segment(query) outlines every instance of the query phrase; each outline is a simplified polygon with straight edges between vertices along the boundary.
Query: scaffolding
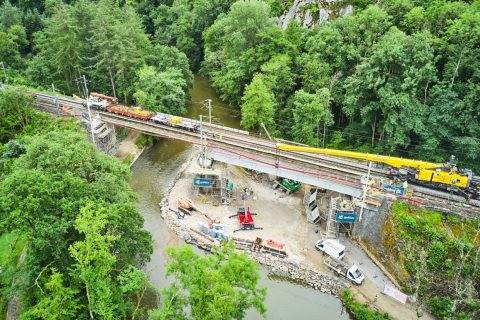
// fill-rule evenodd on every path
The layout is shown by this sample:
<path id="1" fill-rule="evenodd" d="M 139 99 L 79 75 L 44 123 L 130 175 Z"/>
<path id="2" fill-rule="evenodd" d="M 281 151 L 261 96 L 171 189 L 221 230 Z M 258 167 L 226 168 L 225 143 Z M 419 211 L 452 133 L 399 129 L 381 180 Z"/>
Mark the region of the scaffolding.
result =
<path id="1" fill-rule="evenodd" d="M 309 190 L 305 190 L 304 198 L 303 203 L 305 208 L 307 220 L 311 223 L 315 224 L 319 223 L 321 219 L 320 210 L 317 203 L 317 196 L 319 192 L 320 191 L 316 188 L 312 188 Z"/>
<path id="2" fill-rule="evenodd" d="M 233 184 L 228 177 L 228 172 L 225 167 L 219 168 L 197 168 L 192 171 L 192 177 L 194 196 L 198 198 L 200 202 L 213 204 L 214 205 L 224 204 L 228 205 L 231 201 L 233 190 Z"/>
<path id="3" fill-rule="evenodd" d="M 330 197 L 330 201 L 328 207 L 328 213 L 326 227 L 326 238 L 337 238 L 339 233 L 346 233 L 349 235 L 351 235 L 355 221 L 357 216 L 355 212 L 355 205 L 353 201 L 342 197 Z"/>

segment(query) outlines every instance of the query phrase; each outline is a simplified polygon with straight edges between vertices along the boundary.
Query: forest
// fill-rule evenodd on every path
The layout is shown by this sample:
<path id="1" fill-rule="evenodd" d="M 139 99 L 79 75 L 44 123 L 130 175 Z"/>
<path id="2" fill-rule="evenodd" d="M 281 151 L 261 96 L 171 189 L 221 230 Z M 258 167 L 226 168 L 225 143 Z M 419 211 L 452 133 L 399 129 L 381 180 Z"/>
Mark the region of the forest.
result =
<path id="1" fill-rule="evenodd" d="M 209 319 L 241 319 L 249 308 L 256 308 L 260 314 L 265 314 L 265 289 L 256 286 L 260 278 L 258 264 L 243 253 L 234 252 L 232 244 L 225 245 L 208 257 L 199 256 L 190 246 L 169 249 L 167 253 L 171 258 L 167 273 L 172 276 L 171 286 L 166 282 L 161 293 L 150 282 L 147 274 L 142 268 L 151 257 L 153 244 L 151 234 L 143 228 L 144 220 L 137 208 L 137 196 L 130 187 L 130 170 L 128 165 L 100 151 L 87 139 L 83 128 L 71 118 L 49 119 L 48 115 L 34 110 L 32 97 L 22 90 L 1 90 L 0 95 L 0 188 L 0 316 L 4 318 L 10 303 L 21 305 L 19 319 L 149 319 L 154 320 L 199 319 L 201 315 Z"/>
<path id="2" fill-rule="evenodd" d="M 480 173 L 480 0 L 464 1 L 432 0 L 338 0 L 336 6 L 354 5 L 351 15 L 334 16 L 307 29 L 293 19 L 284 30 L 278 26 L 277 17 L 292 6 L 293 1 L 227 0 L 0 0 L 0 82 L 11 85 L 50 90 L 52 85 L 64 95 L 82 95 L 80 78 L 85 75 L 90 90 L 117 97 L 122 103 L 137 104 L 151 110 L 182 115 L 189 99 L 188 92 L 196 72 L 208 76 L 215 90 L 240 118 L 243 128 L 258 133 L 263 122 L 272 135 L 310 145 L 378 153 L 442 162 L 455 155 L 462 166 Z M 151 236 L 142 228 L 143 220 L 135 206 L 136 197 L 129 185 L 128 167 L 94 150 L 77 125 L 64 119 L 54 121 L 32 109 L 33 100 L 22 90 L 0 91 L 0 315 L 4 313 L 9 299 L 20 294 L 24 308 L 21 319 L 47 319 L 132 318 L 171 319 L 194 318 L 218 308 L 222 314 L 210 314 L 212 319 L 241 319 L 248 308 L 255 308 L 264 315 L 265 290 L 257 287 L 258 273 L 242 274 L 245 289 L 229 291 L 228 299 L 237 309 L 215 304 L 215 298 L 231 283 L 204 279 L 227 279 L 238 264 L 257 269 L 245 256 L 235 253 L 228 245 L 211 258 L 200 257 L 186 247 L 169 251 L 172 262 L 169 272 L 177 281 L 159 294 L 166 299 L 159 309 L 142 304 L 144 297 L 155 291 L 140 268 L 149 258 L 152 248 Z M 392 223 L 401 227 L 392 237 L 406 239 L 399 245 L 406 250 L 405 268 L 412 276 L 430 272 L 447 272 L 442 281 L 453 286 L 452 279 L 464 279 L 466 285 L 478 280 L 478 267 L 467 258 L 455 259 L 471 248 L 478 236 L 467 230 L 468 238 L 456 230 L 446 234 L 446 226 L 415 219 L 409 208 L 400 208 Z M 429 281 L 410 288 L 439 318 L 469 318 L 478 308 L 478 299 L 457 301 Z M 462 299 L 465 287 L 456 285 L 455 294 Z M 425 263 L 416 268 L 413 262 L 426 257 Z M 466 267 L 454 271 L 452 265 L 458 262 Z M 23 255 L 25 260 L 17 271 L 17 260 Z M 418 243 L 429 247 L 419 251 Z M 228 265 L 230 255 L 236 263 Z M 229 268 L 218 268 L 224 262 Z M 201 284 L 213 289 L 203 290 Z"/>
<path id="3" fill-rule="evenodd" d="M 455 154 L 462 166 L 479 171 L 480 137 L 478 98 L 479 91 L 480 1 L 414 0 L 389 0 L 376 3 L 365 0 L 340 1 L 339 5 L 354 4 L 354 13 L 332 19 L 309 29 L 302 28 L 293 20 L 284 31 L 278 27 L 275 16 L 290 6 L 292 1 L 171 0 L 127 1 L 100 0 L 96 5 L 89 0 L 67 1 L 45 1 L 2 1 L 0 16 L 0 60 L 5 64 L 8 83 L 21 84 L 47 89 L 53 84 L 67 94 L 80 94 L 78 78 L 85 73 L 91 90 L 117 96 L 125 102 L 139 104 L 149 109 L 178 114 L 184 113 L 193 71 L 208 75 L 220 96 L 240 115 L 244 129 L 257 131 L 261 122 L 276 136 L 312 145 L 389 154 L 442 162 Z"/>

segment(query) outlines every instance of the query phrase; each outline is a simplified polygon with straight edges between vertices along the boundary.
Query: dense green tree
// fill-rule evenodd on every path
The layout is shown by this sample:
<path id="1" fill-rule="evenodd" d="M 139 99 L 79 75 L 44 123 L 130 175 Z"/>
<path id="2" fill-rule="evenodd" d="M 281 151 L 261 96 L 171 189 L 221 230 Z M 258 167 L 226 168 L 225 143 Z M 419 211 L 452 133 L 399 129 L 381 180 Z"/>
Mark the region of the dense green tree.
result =
<path id="1" fill-rule="evenodd" d="M 176 0 L 174 1 L 167 1 L 156 8 L 155 27 L 155 37 L 160 44 L 174 46 L 187 55 L 193 70 L 198 70 L 203 56 L 203 43 L 202 34 L 206 28 L 213 24 L 216 18 L 221 14 L 227 12 L 234 0 L 198 0 L 192 1 Z"/>
<path id="2" fill-rule="evenodd" d="M 14 70 L 20 67 L 21 60 L 20 57 L 20 53 L 18 49 L 18 45 L 15 41 L 15 38 L 10 36 L 6 33 L 0 31 L 0 61 L 4 63 L 4 67 L 8 69 L 7 78 L 11 75 L 11 70 Z M 3 83 L 4 77 L 3 70 L 1 70 L 0 78 Z"/>
<path id="3" fill-rule="evenodd" d="M 54 15 L 47 21 L 45 30 L 36 36 L 35 43 L 40 57 L 36 61 L 37 63 L 41 61 L 47 63 L 46 68 L 59 78 L 64 80 L 62 88 L 72 92 L 74 85 L 74 80 L 79 77 L 82 70 L 82 60 L 81 51 L 84 44 L 79 41 L 78 34 L 79 25 L 73 16 L 68 6 L 62 4 L 58 6 Z M 41 83 L 43 79 L 34 79 Z"/>
<path id="4" fill-rule="evenodd" d="M 319 62 L 315 60 L 310 61 L 306 61 L 302 68 L 301 76 L 302 82 L 302 89 L 308 92 L 312 93 L 321 88 L 329 86 L 330 75 L 330 67 L 328 63 L 324 62 Z"/>
<path id="5" fill-rule="evenodd" d="M 64 280 L 64 276 L 54 268 L 50 269 L 51 274 L 45 282 L 40 285 L 37 282 L 37 285 L 45 288 L 37 304 L 21 314 L 20 319 L 24 320 L 31 319 L 40 319 L 44 320 L 53 319 L 71 319 L 76 317 L 78 311 L 84 308 L 78 297 L 79 291 L 77 288 L 68 286 Z"/>
<path id="6" fill-rule="evenodd" d="M 95 201 L 98 205 L 108 208 L 109 229 L 115 233 L 122 234 L 122 238 L 114 243 L 117 260 L 117 267 L 121 268 L 130 263 L 146 261 L 151 251 L 150 238 L 147 232 L 142 230 L 143 220 L 133 205 L 133 195 L 128 185 L 128 174 L 126 168 L 107 156 L 96 152 L 80 133 L 73 132 L 69 129 L 58 130 L 27 139 L 26 153 L 14 162 L 11 170 L 0 183 L 1 194 L 0 199 L 0 206 L 2 214 L 2 226 L 8 230 L 20 230 L 32 242 L 29 246 L 29 259 L 35 265 L 47 264 L 54 260 L 54 266 L 63 272 L 71 262 L 65 245 L 80 237 L 72 227 L 78 213 L 87 201 Z"/>
<path id="7" fill-rule="evenodd" d="M 312 145 L 319 145 L 320 126 L 327 126 L 333 124 L 333 117 L 329 109 L 330 99 L 330 94 L 327 88 L 322 88 L 314 94 L 309 93 L 302 90 L 296 91 L 293 104 L 294 108 L 293 113 L 294 120 L 293 135 L 296 141 Z"/>
<path id="8" fill-rule="evenodd" d="M 75 220 L 75 228 L 81 234 L 85 234 L 85 239 L 74 243 L 69 247 L 69 251 L 75 262 L 71 271 L 74 278 L 77 278 L 85 287 L 85 292 L 88 303 L 88 310 L 90 318 L 115 319 L 118 304 L 113 302 L 116 288 L 111 277 L 111 272 L 116 260 L 115 256 L 111 252 L 113 242 L 120 238 L 107 230 L 107 215 L 104 210 L 94 210 L 91 204 L 81 209 L 80 215 Z"/>
<path id="9" fill-rule="evenodd" d="M 183 246 L 177 249 L 173 248 L 167 248 L 167 252 L 173 261 L 167 267 L 167 275 L 174 275 L 176 280 L 164 294 L 159 311 L 151 314 L 150 319 L 223 319 L 244 319 L 247 309 L 254 308 L 265 317 L 266 309 L 264 304 L 266 289 L 257 287 L 260 276 L 257 263 L 245 254 L 236 252 L 232 244 L 226 244 L 216 250 L 210 255 L 203 257 L 196 254 L 190 246 Z"/>
<path id="10" fill-rule="evenodd" d="M 169 68 L 163 72 L 157 72 L 153 66 L 145 66 L 138 72 L 138 80 L 135 85 L 136 91 L 134 96 L 138 104 L 143 106 L 147 109 L 154 111 L 158 111 L 173 114 L 183 114 L 186 112 L 185 105 L 185 93 L 183 89 L 186 87 L 186 83 L 182 76 L 181 72 L 173 68 Z"/>
<path id="11" fill-rule="evenodd" d="M 357 66 L 355 74 L 348 78 L 345 84 L 345 112 L 352 117 L 359 115 L 363 123 L 370 123 L 373 144 L 378 127 L 385 131 L 391 149 L 398 145 L 409 146 L 411 132 L 420 133 L 423 129 L 426 110 L 426 101 L 428 97 L 428 89 L 431 82 L 436 80 L 436 71 L 434 65 L 433 49 L 429 44 L 431 39 L 428 33 L 416 34 L 410 37 L 393 27 L 387 34 L 379 39 L 378 43 L 374 45 L 372 55 Z"/>
<path id="12" fill-rule="evenodd" d="M 242 98 L 243 103 L 241 107 L 242 113 L 242 118 L 241 123 L 244 128 L 249 129 L 259 129 L 262 122 L 269 130 L 274 131 L 274 125 L 275 99 L 272 92 L 267 86 L 263 77 L 261 74 L 256 74 L 251 83 L 246 87 L 244 96 Z"/>
<path id="13" fill-rule="evenodd" d="M 0 90 L 0 144 L 5 143 L 23 133 L 30 134 L 36 133 L 42 127 L 47 127 L 47 115 L 37 112 L 32 108 L 34 102 L 32 98 L 27 95 L 23 90 Z"/>
<path id="14" fill-rule="evenodd" d="M 129 266 L 120 273 L 118 277 L 118 280 L 123 297 L 126 304 L 132 303 L 130 308 L 132 320 L 136 319 L 137 317 L 142 318 L 143 313 L 145 306 L 141 305 L 145 303 L 144 298 L 146 293 L 148 289 L 153 289 L 153 286 L 150 282 L 148 278 L 146 273 L 139 269 L 133 266 Z"/>
<path id="15" fill-rule="evenodd" d="M 277 105 L 284 104 L 287 98 L 291 93 L 295 84 L 294 74 L 292 72 L 291 67 L 292 63 L 290 57 L 283 55 L 278 55 L 273 57 L 266 63 L 261 66 L 261 70 L 265 81 L 267 85 L 274 95 L 276 99 Z"/>
<path id="16" fill-rule="evenodd" d="M 22 21 L 22 16 L 20 10 L 15 6 L 8 0 L 3 2 L 3 3 L 0 7 L 0 31 L 6 32 L 11 26 L 16 25 L 21 25 Z"/>
<path id="17" fill-rule="evenodd" d="M 117 90 L 125 98 L 131 95 L 130 85 L 134 79 L 135 70 L 141 67 L 144 63 L 145 54 L 149 49 L 150 44 L 148 39 L 143 30 L 141 21 L 132 8 L 128 6 L 121 8 L 116 5 L 110 0 L 104 0 L 100 2 L 93 24 L 91 44 L 95 49 L 94 66 L 98 71 L 108 75 L 113 96 L 117 96 Z"/>
<path id="18" fill-rule="evenodd" d="M 190 69 L 188 60 L 185 54 L 176 48 L 172 47 L 156 45 L 153 48 L 151 56 L 149 58 L 149 64 L 157 67 L 160 71 L 164 72 L 172 68 L 179 70 L 181 73 L 185 83 L 184 90 L 191 86 L 193 82 L 193 75 Z"/>
<path id="19" fill-rule="evenodd" d="M 13 41 L 17 44 L 17 49 L 18 47 L 19 51 L 25 54 L 27 52 L 29 43 L 27 39 L 27 36 L 25 28 L 21 25 L 12 25 L 7 31 L 7 33 Z"/>
<path id="20" fill-rule="evenodd" d="M 229 13 L 220 17 L 204 32 L 205 48 L 205 60 L 203 66 L 205 71 L 210 73 L 214 87 L 218 90 L 222 99 L 230 102 L 237 107 L 241 104 L 240 98 L 243 94 L 243 89 L 251 80 L 254 74 L 264 62 L 268 61 L 273 54 L 269 52 L 268 56 L 258 57 L 257 47 L 268 41 L 264 39 L 266 34 L 261 34 L 275 25 L 274 21 L 271 17 L 268 5 L 262 1 L 252 0 L 242 0 L 233 4 Z"/>
<path id="21" fill-rule="evenodd" d="M 401 24 L 406 26 L 409 30 L 418 32 L 426 29 L 427 30 L 434 35 L 439 36 L 443 35 L 450 21 L 456 20 L 459 16 L 467 10 L 468 6 L 464 1 L 454 1 L 436 0 L 422 5 L 424 6 L 414 6 L 409 12 L 405 14 L 405 18 Z"/>

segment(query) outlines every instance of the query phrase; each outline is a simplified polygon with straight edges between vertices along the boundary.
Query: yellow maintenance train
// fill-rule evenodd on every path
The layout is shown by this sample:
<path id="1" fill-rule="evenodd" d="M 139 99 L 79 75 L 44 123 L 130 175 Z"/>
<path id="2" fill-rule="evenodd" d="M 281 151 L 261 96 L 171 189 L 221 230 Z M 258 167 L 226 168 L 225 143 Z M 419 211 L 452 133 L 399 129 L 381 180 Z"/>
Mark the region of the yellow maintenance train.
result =
<path id="1" fill-rule="evenodd" d="M 357 152 L 320 148 L 281 144 L 277 144 L 277 148 L 280 150 L 313 153 L 358 159 L 386 164 L 391 167 L 387 171 L 387 175 L 391 178 L 396 178 L 418 184 L 444 190 L 452 190 L 463 195 L 468 198 L 480 198 L 480 186 L 474 176 L 472 171 L 467 169 L 458 169 L 453 161 L 443 164 L 410 159 Z"/>

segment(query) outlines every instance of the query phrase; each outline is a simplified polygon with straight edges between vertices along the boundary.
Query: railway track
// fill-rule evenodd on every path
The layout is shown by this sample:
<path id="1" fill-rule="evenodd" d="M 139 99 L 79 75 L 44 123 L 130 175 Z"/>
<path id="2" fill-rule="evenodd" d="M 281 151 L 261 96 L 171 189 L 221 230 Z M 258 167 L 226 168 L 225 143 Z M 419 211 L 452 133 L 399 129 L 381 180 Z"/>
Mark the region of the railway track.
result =
<path id="1" fill-rule="evenodd" d="M 213 124 L 204 123 L 205 132 L 208 140 L 211 144 L 218 144 L 227 145 L 238 150 L 252 151 L 269 155 L 281 159 L 287 164 L 301 163 L 307 170 L 318 170 L 322 168 L 329 171 L 316 171 L 325 176 L 329 174 L 340 174 L 345 182 L 361 187 L 359 177 L 366 174 L 368 163 L 364 161 L 346 159 L 337 157 L 278 150 L 275 142 L 250 135 L 247 131 L 235 129 Z M 480 201 L 476 200 L 467 201 L 462 197 L 450 193 L 418 186 L 414 186 L 414 196 L 422 201 L 428 202 L 427 206 L 442 211 L 452 211 L 456 210 L 467 211 L 480 217 Z M 130 127 L 136 129 L 140 126 L 144 126 L 140 131 L 149 134 L 166 137 L 173 135 L 179 139 L 198 144 L 201 136 L 197 133 L 159 124 L 147 122 L 110 113 L 95 110 L 106 122 L 125 127 Z M 83 111 L 87 111 L 82 102 L 59 96 L 55 97 L 39 91 L 31 91 L 36 99 L 39 107 L 50 113 L 61 115 L 61 106 L 66 106 Z M 378 178 L 385 177 L 385 171 L 377 168 L 372 168 L 371 175 Z M 168 131 L 168 135 L 163 135 L 152 131 L 156 129 Z M 480 177 L 476 176 L 473 180 L 480 185 Z M 135 128 L 131 123 L 135 123 Z"/>

